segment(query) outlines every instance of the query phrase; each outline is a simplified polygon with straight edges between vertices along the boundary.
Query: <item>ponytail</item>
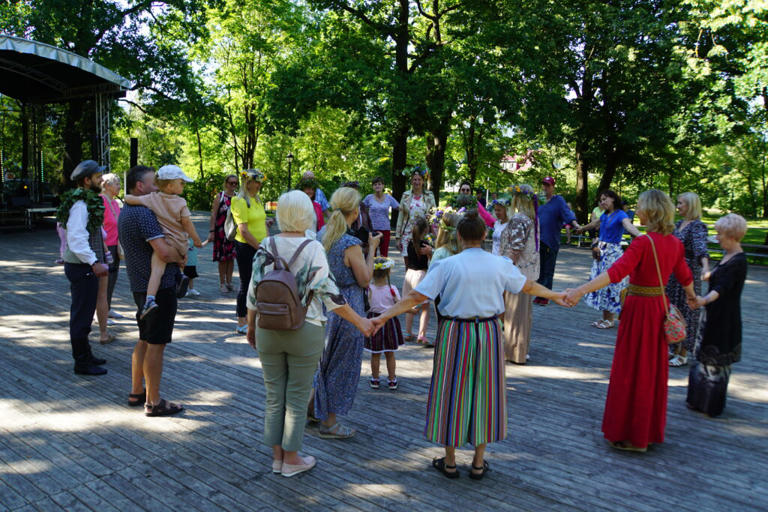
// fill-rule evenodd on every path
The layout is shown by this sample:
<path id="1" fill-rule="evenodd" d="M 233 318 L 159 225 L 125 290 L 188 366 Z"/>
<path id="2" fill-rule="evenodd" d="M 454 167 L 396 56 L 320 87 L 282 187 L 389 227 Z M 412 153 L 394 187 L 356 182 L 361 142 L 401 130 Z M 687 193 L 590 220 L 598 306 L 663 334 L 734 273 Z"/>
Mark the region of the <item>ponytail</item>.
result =
<path id="1" fill-rule="evenodd" d="M 352 188 L 346 187 L 341 187 L 335 191 L 331 198 L 330 203 L 334 211 L 326 224 L 322 242 L 326 252 L 329 252 L 332 246 L 341 238 L 348 228 L 345 217 L 359 207 L 360 199 L 360 195 L 358 191 Z"/>

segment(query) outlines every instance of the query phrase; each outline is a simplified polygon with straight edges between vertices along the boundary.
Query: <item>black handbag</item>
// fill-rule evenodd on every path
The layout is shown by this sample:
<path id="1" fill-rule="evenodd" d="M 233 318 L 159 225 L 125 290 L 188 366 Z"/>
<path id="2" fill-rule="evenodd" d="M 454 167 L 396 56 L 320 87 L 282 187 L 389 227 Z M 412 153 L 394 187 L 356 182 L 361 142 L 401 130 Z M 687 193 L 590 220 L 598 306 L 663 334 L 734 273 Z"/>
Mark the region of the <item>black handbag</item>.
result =
<path id="1" fill-rule="evenodd" d="M 705 413 L 712 417 L 719 416 L 724 410 L 730 373 L 730 367 L 708 365 L 697 362 L 691 366 L 689 373 L 689 381 L 686 401 L 689 408 Z"/>

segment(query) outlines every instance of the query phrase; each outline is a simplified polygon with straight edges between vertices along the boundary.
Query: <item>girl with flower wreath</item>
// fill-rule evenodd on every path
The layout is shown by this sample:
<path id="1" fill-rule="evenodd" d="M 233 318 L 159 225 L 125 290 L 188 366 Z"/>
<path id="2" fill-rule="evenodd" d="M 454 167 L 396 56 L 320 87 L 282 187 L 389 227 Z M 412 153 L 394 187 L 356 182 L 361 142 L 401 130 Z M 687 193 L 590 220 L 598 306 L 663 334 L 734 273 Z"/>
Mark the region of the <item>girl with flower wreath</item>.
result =
<path id="1" fill-rule="evenodd" d="M 403 286 L 403 296 L 405 296 L 423 280 L 426 274 L 432 254 L 432 247 L 428 237 L 430 236 L 428 223 L 424 217 L 416 217 L 413 222 L 412 236 L 407 245 L 406 270 Z M 414 341 L 412 330 L 414 315 L 419 314 L 419 327 L 416 342 L 431 345 L 426 336 L 429 320 L 429 314 L 428 301 L 406 313 L 405 326 L 406 330 L 405 341 Z"/>
<path id="2" fill-rule="evenodd" d="M 371 369 L 370 388 L 379 390 L 380 384 L 379 376 L 381 353 L 385 355 L 388 377 L 388 389 L 394 392 L 398 387 L 396 371 L 395 351 L 404 343 L 401 326 L 398 317 L 393 317 L 388 320 L 379 331 L 369 338 L 365 339 L 364 346 L 365 350 L 371 353 Z M 393 306 L 401 299 L 396 287 L 391 285 L 390 272 L 394 265 L 394 260 L 386 257 L 377 257 L 374 261 L 373 279 L 367 290 L 370 307 L 367 318 L 374 318 Z"/>
<path id="3" fill-rule="evenodd" d="M 411 190 L 404 192 L 399 205 L 400 214 L 398 217 L 396 228 L 396 237 L 399 241 L 397 245 L 399 250 L 404 253 L 412 237 L 413 225 L 416 218 L 426 218 L 428 211 L 436 206 L 435 199 L 431 191 L 424 189 L 426 180 L 428 175 L 428 168 L 419 165 L 403 170 L 403 175 L 410 175 L 411 179 Z M 406 267 L 408 266 L 407 256 L 404 254 Z"/>

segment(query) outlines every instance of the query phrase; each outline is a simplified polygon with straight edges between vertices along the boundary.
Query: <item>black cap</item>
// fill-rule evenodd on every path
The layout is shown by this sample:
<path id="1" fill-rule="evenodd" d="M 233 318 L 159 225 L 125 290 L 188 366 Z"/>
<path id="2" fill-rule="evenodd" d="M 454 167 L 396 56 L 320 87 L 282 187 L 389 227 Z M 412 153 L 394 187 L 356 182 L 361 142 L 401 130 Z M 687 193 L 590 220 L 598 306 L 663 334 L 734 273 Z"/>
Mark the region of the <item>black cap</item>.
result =
<path id="1" fill-rule="evenodd" d="M 71 181 L 76 181 L 82 178 L 89 177 L 94 174 L 99 173 L 103 173 L 106 168 L 105 166 L 101 166 L 96 162 L 92 160 L 85 160 L 78 164 L 73 171 L 70 177 Z"/>

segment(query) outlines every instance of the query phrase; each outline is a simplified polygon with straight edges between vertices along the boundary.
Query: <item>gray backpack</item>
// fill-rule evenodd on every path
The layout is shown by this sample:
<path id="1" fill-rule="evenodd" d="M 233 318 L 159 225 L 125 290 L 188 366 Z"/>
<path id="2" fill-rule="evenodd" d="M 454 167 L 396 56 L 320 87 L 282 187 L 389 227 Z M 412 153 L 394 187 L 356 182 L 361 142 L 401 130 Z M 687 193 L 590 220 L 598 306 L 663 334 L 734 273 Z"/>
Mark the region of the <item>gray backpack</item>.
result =
<path id="1" fill-rule="evenodd" d="M 267 265 L 271 259 L 274 264 L 273 269 L 266 273 L 256 287 L 256 307 L 258 314 L 258 328 L 282 331 L 287 330 L 297 330 L 303 326 L 307 310 L 303 305 L 299 294 L 295 277 L 290 271 L 290 267 L 294 264 L 301 252 L 312 240 L 306 239 L 301 243 L 288 263 L 278 254 L 274 237 L 270 237 L 269 242 L 271 253 L 267 251 Z M 309 293 L 308 305 L 312 299 L 312 292 Z"/>

